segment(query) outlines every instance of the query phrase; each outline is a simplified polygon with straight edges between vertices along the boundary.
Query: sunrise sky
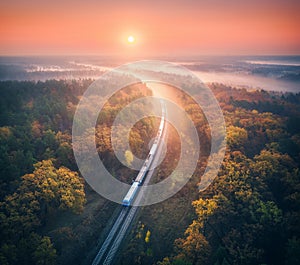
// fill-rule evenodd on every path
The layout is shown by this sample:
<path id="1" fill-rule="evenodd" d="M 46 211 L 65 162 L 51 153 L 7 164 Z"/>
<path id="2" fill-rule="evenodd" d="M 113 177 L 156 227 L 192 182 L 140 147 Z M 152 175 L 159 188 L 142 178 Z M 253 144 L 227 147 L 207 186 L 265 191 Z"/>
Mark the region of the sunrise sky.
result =
<path id="1" fill-rule="evenodd" d="M 121 55 L 128 54 L 143 56 L 167 55 L 174 56 L 178 55 L 209 54 L 227 55 L 242 54 L 300 54 L 300 0 L 253 0 L 249 1 L 233 0 L 169 0 L 162 1 L 130 0 L 94 0 L 90 1 L 68 0 L 52 1 L 30 0 L 0 0 L 0 55 L 77 54 Z M 128 43 L 128 36 L 134 37 L 134 42 Z"/>

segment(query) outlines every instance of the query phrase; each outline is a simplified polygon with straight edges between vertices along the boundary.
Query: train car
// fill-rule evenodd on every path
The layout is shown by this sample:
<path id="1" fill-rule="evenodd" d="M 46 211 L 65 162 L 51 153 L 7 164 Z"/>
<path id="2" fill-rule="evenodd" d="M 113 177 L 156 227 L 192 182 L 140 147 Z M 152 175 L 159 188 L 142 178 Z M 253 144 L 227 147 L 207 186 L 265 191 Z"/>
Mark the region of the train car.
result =
<path id="1" fill-rule="evenodd" d="M 123 200 L 122 203 L 123 206 L 130 206 L 132 201 L 134 198 L 137 191 L 139 187 L 139 183 L 138 182 L 134 182 L 131 186 L 129 190 Z"/>
<path id="2" fill-rule="evenodd" d="M 144 164 L 144 166 L 143 166 L 135 180 L 137 182 L 140 184 L 142 184 L 142 183 L 147 172 L 148 166 Z"/>
<path id="3" fill-rule="evenodd" d="M 149 153 L 151 157 L 152 156 L 155 154 L 157 147 L 157 143 L 154 143 L 151 148 Z M 150 156 L 149 161 L 151 158 Z"/>
<path id="4" fill-rule="evenodd" d="M 160 126 L 159 127 L 159 131 L 161 131 L 162 132 L 164 128 L 165 122 L 165 120 L 164 115 L 161 119 Z"/>

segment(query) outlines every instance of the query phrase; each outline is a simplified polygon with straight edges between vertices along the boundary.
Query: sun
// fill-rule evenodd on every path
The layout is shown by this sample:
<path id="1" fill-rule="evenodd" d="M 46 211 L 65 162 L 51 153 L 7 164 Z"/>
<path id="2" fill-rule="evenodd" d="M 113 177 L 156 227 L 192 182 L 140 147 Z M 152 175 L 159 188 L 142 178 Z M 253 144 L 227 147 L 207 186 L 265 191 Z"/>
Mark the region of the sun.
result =
<path id="1" fill-rule="evenodd" d="M 131 44 L 135 42 L 135 38 L 134 37 L 130 35 L 130 37 L 129 35 L 127 39 L 128 43 L 132 43 Z"/>

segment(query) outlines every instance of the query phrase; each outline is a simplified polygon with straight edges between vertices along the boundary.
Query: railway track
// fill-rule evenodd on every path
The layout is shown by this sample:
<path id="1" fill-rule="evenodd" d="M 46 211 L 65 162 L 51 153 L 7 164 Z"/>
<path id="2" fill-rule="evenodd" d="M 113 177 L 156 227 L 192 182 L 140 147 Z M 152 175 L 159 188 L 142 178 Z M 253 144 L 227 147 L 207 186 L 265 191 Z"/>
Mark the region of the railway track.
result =
<path id="1" fill-rule="evenodd" d="M 135 217 L 139 207 L 137 206 L 130 206 L 133 201 L 138 205 L 144 195 L 142 190 L 137 188 L 135 192 L 129 200 L 126 199 L 126 204 L 123 203 L 122 209 L 110 231 L 93 261 L 92 265 L 110 265 L 113 261 L 127 232 L 129 231 L 130 225 L 133 221 Z M 153 155 L 150 162 L 147 167 L 147 172 L 145 175 L 145 165 L 147 162 L 147 158 L 144 165 L 139 173 L 137 177 L 142 185 L 147 185 L 149 182 L 155 170 L 149 168 L 151 164 L 157 164 L 162 151 L 162 147 L 161 142 L 166 136 L 165 123 L 165 114 L 166 112 L 163 108 L 163 116 L 160 125 L 157 139 L 151 148 L 149 155 Z M 141 175 L 143 175 L 143 179 L 141 180 Z M 127 194 L 125 198 L 129 196 Z M 156 145 L 154 150 L 154 145 Z"/>

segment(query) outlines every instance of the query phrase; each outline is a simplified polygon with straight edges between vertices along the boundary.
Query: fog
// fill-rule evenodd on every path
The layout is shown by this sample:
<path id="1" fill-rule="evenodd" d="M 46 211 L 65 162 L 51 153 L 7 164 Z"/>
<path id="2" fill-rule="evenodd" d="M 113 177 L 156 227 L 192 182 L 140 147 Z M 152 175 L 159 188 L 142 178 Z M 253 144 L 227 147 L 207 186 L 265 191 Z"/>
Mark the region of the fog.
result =
<path id="1" fill-rule="evenodd" d="M 264 77 L 257 76 L 240 73 L 234 73 L 214 72 L 196 71 L 192 71 L 197 74 L 201 80 L 205 83 L 221 83 L 239 88 L 245 88 L 249 90 L 260 89 L 271 91 L 293 92 L 295 93 L 300 92 L 300 82 L 294 82 L 279 80 L 274 78 Z"/>
<path id="2" fill-rule="evenodd" d="M 178 58 L 174 60 L 170 59 L 163 59 L 161 60 L 172 61 L 185 67 L 199 76 L 204 83 L 221 83 L 239 88 L 245 88 L 249 90 L 260 89 L 271 91 L 292 92 L 300 92 L 300 56 L 263 56 L 238 57 L 232 56 L 230 57 L 214 57 L 192 58 L 180 60 Z M 82 56 L 80 57 L 0 57 L 0 80 L 26 80 L 43 81 L 49 79 L 80 79 L 89 78 L 96 79 L 105 72 L 124 63 L 112 58 L 98 56 Z M 173 73 L 175 69 L 170 69 Z"/>

